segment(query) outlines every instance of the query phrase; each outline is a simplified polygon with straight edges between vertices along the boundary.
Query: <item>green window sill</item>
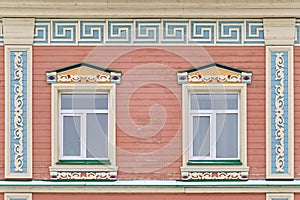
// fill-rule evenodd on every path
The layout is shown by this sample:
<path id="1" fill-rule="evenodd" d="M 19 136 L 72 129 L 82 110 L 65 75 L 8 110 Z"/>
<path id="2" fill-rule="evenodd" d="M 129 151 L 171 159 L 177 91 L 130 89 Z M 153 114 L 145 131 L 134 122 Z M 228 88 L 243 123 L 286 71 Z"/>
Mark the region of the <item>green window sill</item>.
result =
<path id="1" fill-rule="evenodd" d="M 62 165 L 111 165 L 111 162 L 108 160 L 60 160 L 55 164 Z"/>
<path id="2" fill-rule="evenodd" d="M 242 165 L 242 162 L 239 160 L 189 160 L 187 164 L 188 165 Z"/>

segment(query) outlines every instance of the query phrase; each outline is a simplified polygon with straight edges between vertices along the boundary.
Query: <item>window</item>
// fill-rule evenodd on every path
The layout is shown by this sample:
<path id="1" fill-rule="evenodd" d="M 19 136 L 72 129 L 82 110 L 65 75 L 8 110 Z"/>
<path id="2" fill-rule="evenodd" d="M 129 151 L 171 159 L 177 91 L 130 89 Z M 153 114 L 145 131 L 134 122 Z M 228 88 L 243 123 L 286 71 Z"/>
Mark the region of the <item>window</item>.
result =
<path id="1" fill-rule="evenodd" d="M 189 138 L 191 146 L 189 160 L 192 161 L 211 161 L 230 160 L 232 161 L 239 160 L 239 93 L 203 93 L 191 92 L 189 99 L 189 133 L 190 131 Z"/>
<path id="2" fill-rule="evenodd" d="M 208 180 L 222 179 L 221 174 L 226 174 L 226 177 L 229 179 L 231 173 L 237 174 L 238 179 L 246 180 L 248 175 L 247 158 L 247 127 L 246 94 L 247 84 L 215 84 L 211 85 L 199 84 L 182 84 L 183 91 L 182 114 L 183 124 L 182 123 L 183 140 L 183 164 L 181 168 L 182 179 L 189 180 L 210 179 Z M 223 172 L 215 177 L 214 172 Z"/>
<path id="3" fill-rule="evenodd" d="M 60 145 L 61 149 L 60 156 L 60 160 L 86 160 L 103 161 L 108 160 L 108 146 L 109 140 L 108 135 L 109 129 L 108 124 L 109 115 L 108 100 L 109 96 L 108 93 L 60 93 Z"/>
<path id="4" fill-rule="evenodd" d="M 49 168 L 51 180 L 117 180 L 116 151 L 116 112 L 116 84 L 120 84 L 121 80 L 121 72 L 104 68 L 86 63 L 79 63 L 70 66 L 46 72 L 46 82 L 50 84 L 52 89 L 51 94 L 51 115 L 52 133 L 51 137 L 52 143 L 52 162 Z"/>
<path id="5" fill-rule="evenodd" d="M 182 133 L 183 149 L 181 173 L 182 180 L 247 180 L 249 171 L 247 164 L 247 85 L 252 83 L 252 72 L 230 67 L 217 63 L 211 63 L 206 65 L 178 72 L 177 75 L 178 84 L 182 84 Z"/>
<path id="6" fill-rule="evenodd" d="M 116 84 L 110 84 L 88 85 L 80 84 L 52 84 L 52 164 L 50 168 L 51 179 L 66 179 L 64 176 L 69 173 L 73 173 L 69 176 L 73 179 L 77 176 L 78 171 L 81 171 L 79 178 L 87 177 L 86 173 L 88 172 L 90 178 L 100 179 L 105 175 L 104 179 L 116 179 L 117 170 L 115 156 L 115 101 Z"/>

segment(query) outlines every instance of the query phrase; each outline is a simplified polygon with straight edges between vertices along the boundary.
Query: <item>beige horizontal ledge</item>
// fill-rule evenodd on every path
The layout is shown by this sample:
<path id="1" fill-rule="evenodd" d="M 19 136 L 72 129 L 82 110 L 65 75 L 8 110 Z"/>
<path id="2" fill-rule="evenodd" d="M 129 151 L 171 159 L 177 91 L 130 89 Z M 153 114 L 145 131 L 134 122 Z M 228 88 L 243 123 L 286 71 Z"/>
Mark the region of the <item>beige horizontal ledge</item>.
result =
<path id="1" fill-rule="evenodd" d="M 177 18 L 218 18 L 222 17 L 231 18 L 245 18 L 278 17 L 300 17 L 300 2 L 292 0 L 263 0 L 265 1 L 257 0 L 176 0 L 178 1 L 170 0 L 111 0 L 54 0 L 50 1 L 40 0 L 14 1 L 8 0 L 1 0 L 0 9 L 0 17 L 10 17 L 63 18 L 150 18 L 158 18 L 162 17 Z"/>
<path id="2" fill-rule="evenodd" d="M 15 1 L 5 0 L 1 0 L 1 4 L 0 7 L 17 7 L 21 8 L 30 7 L 54 7 L 58 8 L 65 7 L 80 7 L 78 8 L 100 6 L 102 9 L 106 7 L 107 8 L 119 7 L 126 8 L 134 7 L 137 8 L 144 8 L 146 9 L 151 7 L 156 8 L 219 8 L 276 8 L 280 9 L 285 8 L 300 8 L 300 2 L 292 0 L 263 0 L 265 1 L 257 0 L 176 0 L 178 1 L 170 0 L 129 0 L 84 0 L 86 1 L 78 0 L 50 0 L 52 1 L 39 0 Z"/>
<path id="3" fill-rule="evenodd" d="M 0 181 L 0 192 L 17 192 L 62 193 L 71 193 L 75 192 L 82 193 L 259 193 L 274 192 L 279 193 L 283 192 L 300 193 L 300 180 L 289 181 L 285 180 L 281 181 L 280 180 L 274 181 L 260 180 L 238 181 L 186 181 L 164 180 L 146 180 L 116 181 L 41 181 L 20 181 L 17 180 L 13 181 Z"/>

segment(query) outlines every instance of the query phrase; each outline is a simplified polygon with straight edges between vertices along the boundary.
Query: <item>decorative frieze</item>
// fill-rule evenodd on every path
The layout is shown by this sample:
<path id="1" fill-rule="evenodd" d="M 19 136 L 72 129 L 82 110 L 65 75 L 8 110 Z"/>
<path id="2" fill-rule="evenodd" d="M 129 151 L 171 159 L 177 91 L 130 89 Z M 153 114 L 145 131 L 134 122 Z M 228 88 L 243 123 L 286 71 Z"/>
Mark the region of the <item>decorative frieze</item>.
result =
<path id="1" fill-rule="evenodd" d="M 214 79 L 219 83 L 227 83 L 225 82 L 232 83 L 236 83 L 241 82 L 241 76 L 239 75 L 205 75 L 203 76 L 200 74 L 196 75 L 188 75 L 188 81 L 192 83 L 196 83 L 205 82 L 205 83 L 212 82 L 213 78 Z"/>
<path id="2" fill-rule="evenodd" d="M 85 172 L 79 171 L 52 171 L 50 174 L 50 179 L 53 180 L 116 180 L 117 178 L 117 172 L 115 171 L 83 171 Z"/>
<path id="3" fill-rule="evenodd" d="M 85 79 L 86 82 L 92 83 L 96 82 L 101 83 L 109 82 L 110 80 L 110 75 L 108 74 L 102 74 L 104 75 L 98 74 L 100 75 L 57 75 L 57 82 L 68 83 L 72 82 L 77 83 L 82 82 L 82 79 Z"/>
<path id="4" fill-rule="evenodd" d="M 43 19 L 18 21 L 16 25 L 15 19 L 5 19 L 5 32 L 7 44 L 19 44 L 26 40 L 26 43 L 31 43 L 33 37 L 33 45 L 175 45 L 200 45 L 204 46 L 211 45 L 266 45 L 265 37 L 269 37 L 270 32 L 274 31 L 279 34 L 282 32 L 277 30 L 280 25 L 281 21 L 277 22 L 259 19 L 246 19 L 240 20 L 232 19 L 228 20 L 200 19 L 188 19 L 184 20 L 174 19 L 129 19 L 125 20 L 105 19 Z M 296 22 L 293 26 L 295 31 L 284 31 L 284 34 L 290 33 L 295 45 L 300 45 L 300 20 L 296 20 Z M 26 26 L 26 39 L 18 38 L 11 38 L 10 29 L 7 29 L 7 25 L 14 30 L 20 27 Z M 3 20 L 0 20 L 0 45 L 4 43 L 4 27 Z M 274 42 L 283 42 L 276 39 L 268 38 L 267 44 Z M 6 23 L 15 23 L 14 27 Z M 34 34 L 31 27 L 34 23 Z"/>
<path id="5" fill-rule="evenodd" d="M 182 20 L 176 19 L 155 19 L 151 20 L 147 19 L 129 19 L 125 20 L 107 19 L 76 20 L 72 19 L 39 19 L 35 21 L 34 40 L 34 45 L 123 45 L 210 45 L 264 45 L 263 21 L 259 19 L 231 20 L 217 20 L 187 19 Z"/>
<path id="6" fill-rule="evenodd" d="M 187 172 L 182 171 L 181 174 L 182 180 L 248 180 L 248 171 L 219 171 L 215 172 L 207 171 L 185 171 Z"/>

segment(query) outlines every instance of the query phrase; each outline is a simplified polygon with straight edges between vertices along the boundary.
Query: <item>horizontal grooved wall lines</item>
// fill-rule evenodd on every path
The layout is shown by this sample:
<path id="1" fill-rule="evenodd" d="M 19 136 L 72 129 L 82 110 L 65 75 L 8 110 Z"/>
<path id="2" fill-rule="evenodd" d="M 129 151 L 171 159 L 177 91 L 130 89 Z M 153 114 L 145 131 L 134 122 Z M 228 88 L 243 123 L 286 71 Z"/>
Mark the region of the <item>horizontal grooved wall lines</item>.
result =
<path id="1" fill-rule="evenodd" d="M 253 82 L 248 88 L 248 164 L 251 170 L 249 179 L 265 179 L 265 137 L 264 133 L 265 127 L 265 94 L 264 89 L 265 85 L 264 78 L 264 47 L 253 46 L 245 47 L 136 47 L 64 47 L 66 46 L 56 47 L 33 46 L 33 53 L 33 161 L 34 179 L 49 179 L 49 166 L 51 162 L 51 126 L 50 122 L 51 98 L 50 86 L 46 84 L 45 71 L 51 70 L 81 62 L 86 62 L 106 68 L 122 71 L 122 82 L 117 88 L 117 164 L 119 168 L 118 179 L 180 179 L 181 155 L 181 86 L 177 84 L 177 71 L 183 70 L 212 62 L 217 62 L 230 66 L 253 72 Z M 154 131 L 142 132 L 140 128 L 151 124 L 151 113 L 160 119 L 152 123 Z M 161 105 L 155 108 L 150 109 L 154 105 Z M 236 59 L 232 60 L 232 55 L 236 55 Z"/>

